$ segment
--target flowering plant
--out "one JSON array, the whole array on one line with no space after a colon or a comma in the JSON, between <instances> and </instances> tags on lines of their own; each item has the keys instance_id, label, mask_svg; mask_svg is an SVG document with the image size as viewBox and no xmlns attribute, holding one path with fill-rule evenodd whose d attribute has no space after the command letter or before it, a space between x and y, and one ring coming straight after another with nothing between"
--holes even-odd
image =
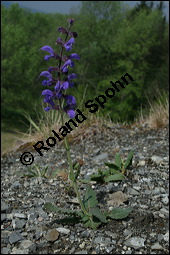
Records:
<instances>
[{"instance_id":1,"label":"flowering plant","mask_svg":"<svg viewBox=\"0 0 170 255\"><path fill-rule=\"evenodd\" d=\"M42 85L46 86L50 86L50 87L54 85L54 91L48 90L50 89L46 89L41 93L44 97L44 102L49 105L43 110L48 111L52 109L66 112L70 118L75 118L75 111L74 111L76 104L76 100L74 96L68 95L66 94L66 90L70 87L74 87L74 82L71 81L78 76L74 73L68 74L68 67L74 67L73 59L79 60L80 56L74 52L68 56L63 56L64 48L68 53L72 48L72 46L75 42L74 38L78 36L76 32L71 32L70 29L73 24L74 20L72 19L68 19L69 26L68 30L62 27L58 28L58 31L62 34L66 34L65 40L63 40L59 37L56 41L56 44L61 46L61 50L60 54L55 53L52 47L48 46L44 46L40 49L47 52L51 55L45 55L43 59L47 61L51 58L58 59L59 62L57 67L49 67L47 71L40 72L42 73L39 75L48 78L42 81ZM61 104L61 99L65 100L66 104L63 108ZM56 79L54 76L54 72L57 72L58 76ZM59 104L57 104L53 101L58 100ZM69 39L68 41L68 37L72 37ZM64 76L62 81L62 75Z\"/></svg>"},{"instance_id":2,"label":"flowering plant","mask_svg":"<svg viewBox=\"0 0 170 255\"><path fill-rule=\"evenodd\" d=\"M57 67L49 67L47 71L41 72L40 76L46 77L46 79L42 81L42 85L51 87L54 86L54 91L47 89L43 90L42 94L44 97L44 102L48 104L48 106L44 108L45 111L56 110L61 112L62 125L63 123L63 114L67 113L68 117L73 118L75 117L75 113L76 101L75 97L67 94L67 89L74 86L74 82L71 81L78 76L74 73L68 74L70 67L74 67L74 63L73 60L79 60L80 56L74 52L68 56L63 56L64 50L68 52L72 50L72 47L78 35L76 32L71 32L71 27L74 23L74 19L68 19L68 29L61 27L58 28L58 32L65 35L65 40L63 40L59 37L56 41L56 45L60 46L61 48L60 54L57 54L52 47L48 46L44 46L40 49L49 53L48 55L45 55L44 60L48 61L50 58L54 58L59 62ZM108 223L108 218L121 219L127 217L131 210L132 209L122 209L116 208L109 212L101 212L97 205L98 203L96 195L92 188L88 185L83 199L82 199L78 188L77 179L80 173L80 167L77 168L73 167L71 158L69 145L67 141L67 137L64 136L65 147L66 149L69 166L69 178L72 183L80 205L81 211L67 210L55 206L50 203L45 203L44 208L48 211L57 212L73 216L70 220L71 223L76 222L82 222L86 227L90 227L95 229L102 223ZM69 219L67 217L66 222L69 223ZM54 76L54 73L57 73L57 77ZM60 222L64 222L63 220Z\"/></svg>"}]
</instances>

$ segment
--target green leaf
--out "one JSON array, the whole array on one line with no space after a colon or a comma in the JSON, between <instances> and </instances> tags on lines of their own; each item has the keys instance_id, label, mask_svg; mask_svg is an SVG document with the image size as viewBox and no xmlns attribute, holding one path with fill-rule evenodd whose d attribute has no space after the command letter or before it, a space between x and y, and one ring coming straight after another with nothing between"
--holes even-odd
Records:
<instances>
[{"instance_id":1,"label":"green leaf","mask_svg":"<svg viewBox=\"0 0 170 255\"><path fill-rule=\"evenodd\" d=\"M132 165L133 151L130 151L128 155L127 159L124 165L124 167L125 169L129 167L131 165Z\"/></svg>"},{"instance_id":2,"label":"green leaf","mask_svg":"<svg viewBox=\"0 0 170 255\"><path fill-rule=\"evenodd\" d=\"M88 215L83 214L82 217L82 221L85 222L86 222L90 219Z\"/></svg>"},{"instance_id":3,"label":"green leaf","mask_svg":"<svg viewBox=\"0 0 170 255\"><path fill-rule=\"evenodd\" d=\"M109 217L113 219L121 219L125 218L131 213L133 209L131 208L124 209L120 208L114 208L106 215Z\"/></svg>"},{"instance_id":4,"label":"green leaf","mask_svg":"<svg viewBox=\"0 0 170 255\"><path fill-rule=\"evenodd\" d=\"M106 223L107 223L107 221L105 215L103 214L102 213L98 207L94 207L96 208L90 208L90 213L99 219L101 222Z\"/></svg>"},{"instance_id":5,"label":"green leaf","mask_svg":"<svg viewBox=\"0 0 170 255\"><path fill-rule=\"evenodd\" d=\"M80 169L81 167L79 163L75 163L73 166L73 169L77 170L75 169Z\"/></svg>"},{"instance_id":6,"label":"green leaf","mask_svg":"<svg viewBox=\"0 0 170 255\"><path fill-rule=\"evenodd\" d=\"M122 161L119 153L116 153L115 158L115 163L119 168L120 169L121 169L122 163Z\"/></svg>"},{"instance_id":7,"label":"green leaf","mask_svg":"<svg viewBox=\"0 0 170 255\"><path fill-rule=\"evenodd\" d=\"M80 168L77 168L77 170L75 174L75 181L77 179L80 173Z\"/></svg>"},{"instance_id":8,"label":"green leaf","mask_svg":"<svg viewBox=\"0 0 170 255\"><path fill-rule=\"evenodd\" d=\"M80 182L86 183L90 183L91 181L91 179L79 179Z\"/></svg>"},{"instance_id":9,"label":"green leaf","mask_svg":"<svg viewBox=\"0 0 170 255\"><path fill-rule=\"evenodd\" d=\"M89 219L85 224L84 222L84 226L88 228L91 228L95 230L97 229L100 224L101 226L101 221L97 220L99 219L93 220L94 219Z\"/></svg>"},{"instance_id":10,"label":"green leaf","mask_svg":"<svg viewBox=\"0 0 170 255\"><path fill-rule=\"evenodd\" d=\"M81 213L81 212L73 210L66 209L60 208L56 206L49 202L48 202L44 205L44 209L49 212L54 212L71 215L79 215L80 217Z\"/></svg>"},{"instance_id":11,"label":"green leaf","mask_svg":"<svg viewBox=\"0 0 170 255\"><path fill-rule=\"evenodd\" d=\"M32 174L31 174L23 174L23 176L27 177L31 177L29 178L34 177L36 176Z\"/></svg>"},{"instance_id":12,"label":"green leaf","mask_svg":"<svg viewBox=\"0 0 170 255\"><path fill-rule=\"evenodd\" d=\"M32 174L34 175L32 176L36 176L34 177L38 176L37 172L34 171L30 169L28 171Z\"/></svg>"},{"instance_id":13,"label":"green leaf","mask_svg":"<svg viewBox=\"0 0 170 255\"><path fill-rule=\"evenodd\" d=\"M46 171L47 173L48 165L47 168L46 166L42 172L42 177L45 177Z\"/></svg>"},{"instance_id":14,"label":"green leaf","mask_svg":"<svg viewBox=\"0 0 170 255\"><path fill-rule=\"evenodd\" d=\"M103 176L100 174L94 174L90 176L91 180L94 181L99 182L103 182Z\"/></svg>"},{"instance_id":15,"label":"green leaf","mask_svg":"<svg viewBox=\"0 0 170 255\"><path fill-rule=\"evenodd\" d=\"M69 179L74 182L75 178L75 176L73 172L71 170L69 174Z\"/></svg>"},{"instance_id":16,"label":"green leaf","mask_svg":"<svg viewBox=\"0 0 170 255\"><path fill-rule=\"evenodd\" d=\"M106 182L115 181L119 181L124 179L125 178L123 174L122 173L118 173L118 174L111 175L107 177L104 177L104 181Z\"/></svg>"},{"instance_id":17,"label":"green leaf","mask_svg":"<svg viewBox=\"0 0 170 255\"><path fill-rule=\"evenodd\" d=\"M110 175L111 171L111 169L106 169L108 170L103 170L103 176L107 176Z\"/></svg>"},{"instance_id":18,"label":"green leaf","mask_svg":"<svg viewBox=\"0 0 170 255\"><path fill-rule=\"evenodd\" d=\"M87 188L83 202L84 205L86 210L87 210L93 207L96 207L98 203L96 195L92 188L89 186L87 187L89 188Z\"/></svg>"},{"instance_id":19,"label":"green leaf","mask_svg":"<svg viewBox=\"0 0 170 255\"><path fill-rule=\"evenodd\" d=\"M117 165L113 163L105 162L105 165L112 169L116 170L120 170L118 166Z\"/></svg>"},{"instance_id":20,"label":"green leaf","mask_svg":"<svg viewBox=\"0 0 170 255\"><path fill-rule=\"evenodd\" d=\"M120 173L120 170L118 170L111 168L110 170L109 168L110 175L112 175Z\"/></svg>"}]
</instances>

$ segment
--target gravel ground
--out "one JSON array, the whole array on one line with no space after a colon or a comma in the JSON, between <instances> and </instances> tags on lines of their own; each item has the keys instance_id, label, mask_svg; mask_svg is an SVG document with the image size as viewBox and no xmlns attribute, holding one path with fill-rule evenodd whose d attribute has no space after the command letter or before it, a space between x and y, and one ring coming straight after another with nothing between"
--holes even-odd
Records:
<instances>
[{"instance_id":1,"label":"gravel ground","mask_svg":"<svg viewBox=\"0 0 170 255\"><path fill-rule=\"evenodd\" d=\"M169 206L169 184L168 180L169 172L169 156L168 127L157 129L149 129L146 125L142 127L134 126L111 125L105 126L102 130L94 126L88 128L84 134L77 139L73 139L71 143L71 155L74 160L81 162L81 178L86 178L93 173L97 173L98 169L104 167L104 162L113 162L115 153L120 152L122 157L126 157L130 150L134 151L133 165L127 173L125 180L103 184L92 183L92 187L97 194L100 208L109 210L115 207L131 207L134 209L127 218L123 220L111 220L109 223L101 225L97 230L87 229L81 224L71 225L63 225L56 222L56 220L63 216L53 213L47 213L43 208L44 203L51 202L63 208L75 209L73 208L80 208L75 199L75 195L67 180L63 170L58 177L56 169L65 169L67 165L66 154L61 142L47 152L41 158L36 151L32 152L35 158L33 165L37 165L41 171L46 166L48 165L47 178L37 177L29 178L22 175L28 171L29 166L23 166L20 161L21 152L19 150L15 152L4 155L1 159L2 170L1 201L1 229L2 233L1 250L2 254L169 254ZM80 183L81 193L84 194L87 185Z\"/></svg>"}]
</instances>

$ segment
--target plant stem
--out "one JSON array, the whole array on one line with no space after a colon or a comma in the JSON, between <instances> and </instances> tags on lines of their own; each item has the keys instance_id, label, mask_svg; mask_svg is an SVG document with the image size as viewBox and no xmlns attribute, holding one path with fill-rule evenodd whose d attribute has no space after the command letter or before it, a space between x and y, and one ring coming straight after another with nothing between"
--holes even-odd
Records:
<instances>
[{"instance_id":1,"label":"plant stem","mask_svg":"<svg viewBox=\"0 0 170 255\"><path fill-rule=\"evenodd\" d=\"M69 175L67 176L75 176L74 173L74 171L71 157L69 143L68 145L67 137L64 137L65 148L67 153L68 164L70 169ZM76 179L74 177L73 185L77 198L83 212L83 213L88 215L88 213L85 208L81 198L80 193L78 189L78 187ZM64 124L63 113L61 112L62 125L64 126Z\"/></svg>"}]
</instances>

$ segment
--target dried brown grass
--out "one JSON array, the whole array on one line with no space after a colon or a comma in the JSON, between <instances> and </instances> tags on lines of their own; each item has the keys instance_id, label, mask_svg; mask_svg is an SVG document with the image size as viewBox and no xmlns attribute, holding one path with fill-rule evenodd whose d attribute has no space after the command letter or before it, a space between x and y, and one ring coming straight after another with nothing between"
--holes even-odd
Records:
<instances>
[{"instance_id":1,"label":"dried brown grass","mask_svg":"<svg viewBox=\"0 0 170 255\"><path fill-rule=\"evenodd\" d=\"M154 129L165 127L169 125L169 98L165 98L163 101L161 97L156 103L153 103L149 102L150 107L148 115L144 116L143 117L142 113L138 121L140 124L144 124L145 122L149 128Z\"/></svg>"},{"instance_id":2,"label":"dried brown grass","mask_svg":"<svg viewBox=\"0 0 170 255\"><path fill-rule=\"evenodd\" d=\"M55 116L53 115L54 111L51 115L47 115L45 112L46 116L44 120L44 117L39 119L39 123L37 125L28 115L27 117L30 123L30 127L27 133L23 134L22 138L18 140L15 147L15 151L19 151L23 152L27 150L35 151L34 150L33 145L34 145L39 141L44 141L44 145L46 139L51 136L54 137L54 135L51 130L53 130L58 133L61 137L59 130L63 125L62 124L60 116L55 112ZM80 124L75 121L78 125L78 127L75 127L72 125L73 130L67 135L68 141L71 143L75 143L80 142L86 137L90 138L99 132L104 134L107 133L108 135L108 130L106 127L107 124L111 123L110 119L107 117L99 117L99 112L96 114L92 114L87 111L82 111L82 113L88 118L81 123ZM68 119L65 115L64 123L68 121ZM60 140L60 144L64 143Z\"/></svg>"}]
</instances>

